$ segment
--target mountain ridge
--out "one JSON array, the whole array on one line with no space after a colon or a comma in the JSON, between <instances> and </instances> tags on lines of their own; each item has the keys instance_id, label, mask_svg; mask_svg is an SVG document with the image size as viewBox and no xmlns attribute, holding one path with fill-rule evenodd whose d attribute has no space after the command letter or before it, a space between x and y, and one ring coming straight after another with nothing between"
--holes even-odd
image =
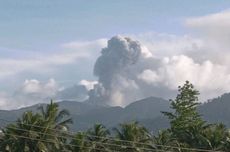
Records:
<instances>
[{"instance_id":1,"label":"mountain ridge","mask_svg":"<svg viewBox=\"0 0 230 152\"><path fill-rule=\"evenodd\" d=\"M170 125L166 117L164 117L161 111L170 111L170 102L162 98L154 97L149 97L134 102L130 104L125 107L118 107L120 106L112 107L95 105L87 103L74 101L64 101L58 102L60 109L68 109L74 122L73 126L71 127L74 131L85 130L91 127L96 123L101 123L110 128L115 127L121 123L133 121L137 121L139 122L153 132L156 132L160 129L166 128ZM230 114L230 93L223 95L208 102L202 104L198 106L199 113L203 116L205 120L212 123L216 123L221 122L230 127L230 120L227 118ZM23 112L28 110L37 111L37 108L42 105L44 106L46 104L37 104L35 105L15 110L0 110L0 117L10 121L15 121ZM214 112L218 110L220 112ZM0 126L2 126L1 122Z\"/></svg>"}]
</instances>

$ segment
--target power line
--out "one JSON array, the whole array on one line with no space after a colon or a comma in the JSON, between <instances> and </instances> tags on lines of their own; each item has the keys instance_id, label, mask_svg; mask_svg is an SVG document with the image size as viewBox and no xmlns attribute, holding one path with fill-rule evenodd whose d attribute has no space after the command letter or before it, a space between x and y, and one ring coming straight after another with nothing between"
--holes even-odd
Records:
<instances>
[{"instance_id":1,"label":"power line","mask_svg":"<svg viewBox=\"0 0 230 152\"><path fill-rule=\"evenodd\" d=\"M167 148L177 149L190 150L195 151L210 152L224 152L222 151L216 151L212 150L200 149L192 148L178 147L172 146L158 145L153 145L157 147L158 147L162 146L160 147ZM125 145L113 144L99 142L91 141L86 141L89 142L96 143L104 145L115 146L117 146L121 148L135 148L130 146ZM57 135L54 135L46 133L42 133L37 131L33 131L33 132L37 132L41 134L48 135L56 137L71 138L76 140L80 140L81 139L76 139L73 137L69 137ZM154 149L147 148L141 147L137 147L140 149L145 150L156 151L156 150L160 152L160 151L165 152L164 150ZM14 127L7 127L10 128L23 131L28 131L28 132L31 130L22 129ZM98 136L93 136L96 137L101 138ZM11 135L15 136L14 134ZM82 140L85 141L87 140ZM123 139L122 141L124 141Z\"/></svg>"},{"instance_id":2,"label":"power line","mask_svg":"<svg viewBox=\"0 0 230 152\"><path fill-rule=\"evenodd\" d=\"M98 142L92 141L86 141L89 142L101 144L104 146L105 145L113 146L117 146L121 148L135 148L130 146L125 145L121 145L113 144ZM166 148L181 149L187 150L198 151L196 150L202 151L198 149L189 148L175 147L169 146L165 146L162 148ZM146 148L142 147L136 147L142 150L155 151L161 152L165 152L165 150L155 149ZM37 132L41 134L48 135L55 137L58 137L69 138L65 136L55 135L50 134L46 133L42 133L37 131L33 131L33 132ZM11 128L16 130L27 131L29 132L31 130L22 129L14 127L8 127L6 128ZM73 137L69 137L71 138L76 140L80 140L81 139L76 139ZM207 150L210 152L215 152L217 151ZM202 149L203 152L208 151L203 149ZM13 136L15 136L14 134L10 134ZM72 145L70 144L64 144L67 145ZM81 141L85 141L87 140L83 140ZM15 135L17 136L19 136L19 135ZM24 137L26 137L25 135ZM46 141L45 139L44 141Z\"/></svg>"},{"instance_id":3,"label":"power line","mask_svg":"<svg viewBox=\"0 0 230 152\"><path fill-rule=\"evenodd\" d=\"M166 148L179 149L190 150L194 151L209 152L222 152L224 151L220 151L210 150L204 149L190 148L180 147L172 146L162 145L158 145L154 144L154 146ZM103 137L91 135L88 135L86 136L98 138L105 139L112 141L123 142L134 144L139 144L149 146L153 146L153 145L141 142L129 141L127 140L115 139L112 137ZM37 125L33 125L29 124L21 123L22 124L30 126L34 126L35 127L47 129L46 127L39 126ZM66 131L65 133L68 135L73 136L75 133L74 132ZM8 122L16 122L14 121L10 121L3 119L0 118L0 120ZM52 129L48 128L50 130L56 131L60 132L60 130L54 129Z\"/></svg>"},{"instance_id":4,"label":"power line","mask_svg":"<svg viewBox=\"0 0 230 152\"><path fill-rule=\"evenodd\" d=\"M44 142L51 143L55 144L56 143L50 140L46 140L40 139L29 137L17 135L6 133L5 134L7 135L16 137L21 138L27 139L40 141ZM81 146L80 146L73 144L64 144L62 145L68 146L81 148L85 148L98 150L102 151L101 150L105 152L108 152L106 150L93 147Z\"/></svg>"},{"instance_id":5,"label":"power line","mask_svg":"<svg viewBox=\"0 0 230 152\"><path fill-rule=\"evenodd\" d=\"M81 140L82 139L77 139L73 137L75 136L67 134L65 135L69 135L70 136L56 135L51 134L47 133L44 133L32 130L17 128L19 127L6 127L9 128L17 130L30 132L34 132L44 135L46 135L54 137L66 138L66 139L68 138L76 140L79 140L80 142ZM108 143L101 142L97 141L93 141L87 140L83 139L85 140L82 140L83 141L85 141L91 143L95 143L105 145L111 146L115 146L120 148L124 147L123 148L125 147L126 148L135 148L127 145L123 145ZM155 150L153 149L143 147L138 147L139 149L146 150ZM62 132L64 135L65 133L66 132Z\"/></svg>"}]
</instances>

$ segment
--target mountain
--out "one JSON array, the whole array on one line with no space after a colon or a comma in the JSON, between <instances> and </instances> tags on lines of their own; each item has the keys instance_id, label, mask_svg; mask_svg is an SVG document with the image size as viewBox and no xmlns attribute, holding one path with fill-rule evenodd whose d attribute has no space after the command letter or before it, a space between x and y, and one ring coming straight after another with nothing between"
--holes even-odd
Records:
<instances>
[{"instance_id":1,"label":"mountain","mask_svg":"<svg viewBox=\"0 0 230 152\"><path fill-rule=\"evenodd\" d=\"M143 99L132 103L124 108L120 107L113 107L94 105L82 102L70 101L63 101L58 103L61 110L62 109L68 109L74 121L72 128L74 131L87 129L91 127L96 123L101 123L110 128L114 127L121 123L125 122L134 121L138 121L142 122L142 120L153 120L161 115L160 111L169 111L169 102L163 99L154 97L148 97L150 98ZM38 106L43 106L46 104L38 104L36 105L16 110L4 111L6 110L0 110L0 122L1 122L0 126L4 126L1 124L6 124L1 121L1 118L11 121L15 121L18 117L22 115L24 111L32 110L33 111L37 111Z\"/></svg>"},{"instance_id":2,"label":"mountain","mask_svg":"<svg viewBox=\"0 0 230 152\"><path fill-rule=\"evenodd\" d=\"M129 105L124 108L120 107L105 107L98 109L93 110L84 114L74 117L74 123L79 124L75 126L77 130L80 129L80 130L84 129L87 124L87 128L98 122L103 124L109 128L116 126L121 123L125 122L136 121L142 122L142 120L149 119L153 120L153 119L157 118L161 115L160 111L168 111L169 109L169 102L163 99L154 97L150 97L145 99L137 101Z\"/></svg>"},{"instance_id":3,"label":"mountain","mask_svg":"<svg viewBox=\"0 0 230 152\"><path fill-rule=\"evenodd\" d=\"M132 103L124 108L124 114L125 120L130 120L135 119L139 120L146 119L151 119L155 118L159 116L161 116L161 111L169 111L170 109L169 101L165 100L161 98L154 97L150 97Z\"/></svg>"},{"instance_id":4,"label":"mountain","mask_svg":"<svg viewBox=\"0 0 230 152\"><path fill-rule=\"evenodd\" d=\"M73 119L74 123L72 127L73 131L85 130L91 127L96 123L101 123L110 128L116 127L119 124L124 122L137 121L153 132L157 132L160 128L161 129L169 127L169 123L166 117L161 114L161 111L170 111L170 105L169 101L159 98L154 97L150 97L132 103L125 107L114 107L94 105L88 103L72 101L65 101L59 102L60 109L68 109L70 112ZM230 119L228 118L230 114L230 94L225 94L221 96L199 106L198 110L205 120L211 123L221 122L230 127ZM31 110L34 111L40 106L46 104L39 104L33 106L20 109L7 111L5 110L0 110L0 126L5 126L7 122L1 121L2 118L7 120L14 121L25 111Z\"/></svg>"},{"instance_id":5,"label":"mountain","mask_svg":"<svg viewBox=\"0 0 230 152\"><path fill-rule=\"evenodd\" d=\"M206 120L209 122L214 123L223 123L229 127L230 127L230 93L226 93L219 97L213 99L208 102L201 105L198 110L204 118Z\"/></svg>"}]
</instances>

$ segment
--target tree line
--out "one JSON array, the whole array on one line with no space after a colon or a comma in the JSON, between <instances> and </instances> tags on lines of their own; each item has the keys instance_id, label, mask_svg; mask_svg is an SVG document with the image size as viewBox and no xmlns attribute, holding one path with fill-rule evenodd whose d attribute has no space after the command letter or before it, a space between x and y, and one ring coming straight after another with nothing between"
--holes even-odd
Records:
<instances>
[{"instance_id":1,"label":"tree line","mask_svg":"<svg viewBox=\"0 0 230 152\"><path fill-rule=\"evenodd\" d=\"M186 81L184 85L178 87L178 94L174 100L170 100L172 112L162 112L169 120L170 124L170 128L161 130L155 135L142 126L137 122L132 122L120 124L120 126L110 130L101 124L96 124L88 130L75 133L70 131L70 126L73 122L67 109L59 109L58 104L53 102L53 101L45 107L39 107L39 112L26 111L15 123L11 123L4 127L0 136L0 151L5 152L114 152L112 151L121 152L194 152L230 152L230 133L224 124L211 124L203 120L202 116L197 111L199 93L189 81Z\"/></svg>"}]
</instances>

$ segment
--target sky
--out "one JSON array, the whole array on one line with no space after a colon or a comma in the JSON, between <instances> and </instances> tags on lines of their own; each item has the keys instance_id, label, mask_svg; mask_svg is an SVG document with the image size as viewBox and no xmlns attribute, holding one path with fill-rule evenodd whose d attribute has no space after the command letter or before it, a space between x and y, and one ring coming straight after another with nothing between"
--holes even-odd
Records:
<instances>
[{"instance_id":1,"label":"sky","mask_svg":"<svg viewBox=\"0 0 230 152\"><path fill-rule=\"evenodd\" d=\"M126 72L123 68L121 73L116 73L116 77L111 77L111 86L118 81L123 85L124 80L131 80L126 82L126 92L120 88L112 88L110 93L116 94L120 102L114 102L111 95L109 96L110 104L123 106L135 100L152 95L152 93L142 93L133 99L128 95L136 87L136 91L153 89L153 95L169 98L176 92L176 86L181 85L184 80L188 79L194 83L204 96L200 97L204 101L230 91L230 73L228 57L230 57L229 48L229 41L230 31L228 28L230 24L230 1L226 0L195 0L191 1L177 0L146 0L142 1L136 0L118 0L114 1L106 0L97 0L93 1L85 0L9 0L0 2L0 109L11 109L30 105L41 102L47 102L51 97L62 96L69 98L62 94L67 88L79 90L79 86L84 86L85 90L81 91L86 97L72 97L78 100L83 100L87 98L89 89L95 89L94 84L101 84L105 88L102 78L94 73L95 62L101 55L101 49L107 47L109 51L108 40L117 35L125 37L129 37L134 41L139 41L142 48L140 51L143 55L143 50L147 50L152 58L151 63L147 63L145 59L139 61L138 66L143 68L135 73L133 69L128 69L136 75L134 79L128 75L120 74ZM128 41L119 36L117 46L121 43L128 43L125 45L130 46ZM163 88L164 95L159 93ZM129 85L132 81L135 85ZM145 66L140 63L144 62Z\"/></svg>"}]
</instances>

